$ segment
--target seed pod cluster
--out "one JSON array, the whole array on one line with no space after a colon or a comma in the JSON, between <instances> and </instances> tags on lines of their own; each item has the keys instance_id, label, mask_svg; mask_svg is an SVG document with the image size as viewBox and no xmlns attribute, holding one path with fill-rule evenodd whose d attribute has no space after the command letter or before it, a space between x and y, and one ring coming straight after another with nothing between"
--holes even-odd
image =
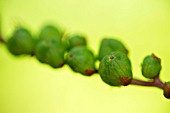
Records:
<instances>
[{"instance_id":1,"label":"seed pod cluster","mask_svg":"<svg viewBox=\"0 0 170 113\"><path fill-rule=\"evenodd\" d=\"M9 39L6 43L9 51L14 55L30 55L34 56L41 62L49 65L54 68L59 68L63 66L63 65L67 63L73 71L77 72L83 75L89 76L97 72L99 73L102 80L107 84L111 86L126 86L132 83L133 84L143 85L150 86L156 86L164 90L164 96L170 100L170 81L164 84L159 80L159 76L161 69L161 60L154 54L146 56L143 61L141 70L144 77L148 78L153 80L150 82L145 82L133 79L132 69L130 60L127 56L128 52L123 43L113 38L106 38L102 40L100 46L98 55L98 59L100 62L98 71L95 66L96 59L92 51L87 47L87 42L85 36L79 34L75 34L67 35L63 41L64 34L63 31L59 28L55 26L51 25L45 25L41 30L39 35L37 39L34 38L30 32L25 28L21 26L17 28Z\"/></svg>"},{"instance_id":2,"label":"seed pod cluster","mask_svg":"<svg viewBox=\"0 0 170 113\"><path fill-rule=\"evenodd\" d=\"M132 78L132 74L131 65L130 61L127 55L128 52L124 45L119 41L113 38L106 38L102 40L99 50L98 58L101 62L100 61L99 72L100 75L102 80L106 83L112 86L120 86L122 85L126 86L126 85L130 84Z\"/></svg>"},{"instance_id":3,"label":"seed pod cluster","mask_svg":"<svg viewBox=\"0 0 170 113\"><path fill-rule=\"evenodd\" d=\"M22 27L17 28L13 35L8 41L8 48L11 53L15 55L30 54L35 56L39 61L43 63L48 64L54 68L58 68L63 66L66 62L70 66L73 71L80 73L84 75L91 75L96 72L94 54L88 49L86 40L84 36L79 34L76 34L68 35L65 41L65 43L62 38L64 36L63 33L60 28L57 27L52 25L45 25L41 30L39 35L37 39L34 39L30 32L26 29ZM67 51L67 54L65 59L64 57Z\"/></svg>"},{"instance_id":4,"label":"seed pod cluster","mask_svg":"<svg viewBox=\"0 0 170 113\"><path fill-rule=\"evenodd\" d=\"M90 75L94 74L96 70L95 65L95 59L94 55L91 50L87 47L87 42L84 36L79 34L71 34L73 35L68 35L66 39L67 48L68 50L68 54L66 55L66 59L67 63L71 68L73 70L76 72L81 73L81 74L89 76Z\"/></svg>"},{"instance_id":5,"label":"seed pod cluster","mask_svg":"<svg viewBox=\"0 0 170 113\"><path fill-rule=\"evenodd\" d=\"M65 62L64 59L65 48L63 44L61 39L62 37L61 33L58 28L55 28L57 27L50 25L48 25L44 27L41 31L39 37L39 39L36 45L35 50L35 55L40 62L49 64L51 66L55 68L58 68L63 66Z\"/></svg>"}]
</instances>

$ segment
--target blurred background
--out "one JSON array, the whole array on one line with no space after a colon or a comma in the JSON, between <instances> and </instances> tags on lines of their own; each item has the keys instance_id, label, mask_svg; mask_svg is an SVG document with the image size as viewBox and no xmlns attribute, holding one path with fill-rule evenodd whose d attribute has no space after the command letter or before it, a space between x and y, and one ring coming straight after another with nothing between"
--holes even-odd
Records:
<instances>
[{"instance_id":1,"label":"blurred background","mask_svg":"<svg viewBox=\"0 0 170 113\"><path fill-rule=\"evenodd\" d=\"M0 0L0 10L2 25L2 34L7 40L17 25L23 25L30 29L35 36L38 35L39 31L45 23L50 22L55 23L69 33L82 33L87 35L88 45L97 56L100 42L103 38L108 36L117 38L127 46L130 52L130 58L132 62L134 77L139 79L146 80L141 74L141 63L144 57L149 54L154 53L162 59L162 69L160 77L164 82L170 80L170 22L170 0L104 0L106 1L98 0L31 0L27 1L23 0ZM66 65L62 68L58 69L54 69L47 65L41 63L33 57L16 57L9 53L5 45L0 44L0 113L111 113L115 112L120 113L170 113L170 100L164 98L162 90L152 87L132 86L132 85L125 87L110 87L101 80L98 74L95 74L91 77L82 76L81 74L75 73Z\"/></svg>"}]
</instances>

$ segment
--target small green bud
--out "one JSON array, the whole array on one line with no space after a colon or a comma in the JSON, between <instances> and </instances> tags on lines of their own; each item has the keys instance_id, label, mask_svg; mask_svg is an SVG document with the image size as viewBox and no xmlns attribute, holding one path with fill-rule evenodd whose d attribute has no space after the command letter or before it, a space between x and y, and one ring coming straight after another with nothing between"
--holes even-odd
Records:
<instances>
[{"instance_id":1,"label":"small green bud","mask_svg":"<svg viewBox=\"0 0 170 113\"><path fill-rule=\"evenodd\" d=\"M153 53L152 55L145 57L143 62L142 65L142 73L144 77L153 79L154 78L159 75L161 68L161 62L160 58L156 57Z\"/></svg>"},{"instance_id":2,"label":"small green bud","mask_svg":"<svg viewBox=\"0 0 170 113\"><path fill-rule=\"evenodd\" d=\"M52 40L50 39L54 40L52 39L57 40L60 42L61 40L62 35L63 35L60 29L52 25L47 25L43 27L41 31L39 36L41 40L45 40L43 39L48 40Z\"/></svg>"},{"instance_id":3,"label":"small green bud","mask_svg":"<svg viewBox=\"0 0 170 113\"><path fill-rule=\"evenodd\" d=\"M170 81L168 82L166 82L164 86L164 96L169 99L170 99Z\"/></svg>"},{"instance_id":4,"label":"small green bud","mask_svg":"<svg viewBox=\"0 0 170 113\"><path fill-rule=\"evenodd\" d=\"M66 60L69 66L76 72L78 72L84 75L92 75L95 71L95 59L93 54L87 47L83 46L79 46L72 48L67 55Z\"/></svg>"},{"instance_id":5,"label":"small green bud","mask_svg":"<svg viewBox=\"0 0 170 113\"><path fill-rule=\"evenodd\" d=\"M105 39L103 39L101 43L100 50L99 48L99 53L98 57L100 61L101 61L104 56L111 52L115 52L118 51L123 52L127 54L128 52L124 45L119 41L115 39L107 38Z\"/></svg>"},{"instance_id":6,"label":"small green bud","mask_svg":"<svg viewBox=\"0 0 170 113\"><path fill-rule=\"evenodd\" d=\"M27 29L20 27L18 27L15 31L11 38L8 40L7 45L8 48L11 53L15 55L28 54L33 54L33 49L36 43L36 40L35 40Z\"/></svg>"},{"instance_id":7,"label":"small green bud","mask_svg":"<svg viewBox=\"0 0 170 113\"><path fill-rule=\"evenodd\" d=\"M110 53L103 58L100 63L99 69L99 73L100 75L102 80L106 83L112 86L120 86L122 85L126 86L126 85L130 84L132 78L132 74L131 65L130 61L126 54L122 52L112 52Z\"/></svg>"},{"instance_id":8,"label":"small green bud","mask_svg":"<svg viewBox=\"0 0 170 113\"><path fill-rule=\"evenodd\" d=\"M45 41L41 41L37 43L35 50L35 55L40 62L49 64L50 65L55 68L58 68L63 66L64 64L64 55L65 49L62 44L57 43L59 44L57 44L53 41L47 40L43 40Z\"/></svg>"},{"instance_id":9,"label":"small green bud","mask_svg":"<svg viewBox=\"0 0 170 113\"><path fill-rule=\"evenodd\" d=\"M86 46L87 44L85 37L79 34L72 34L74 35L69 35L66 39L67 46L68 50L69 50L74 47L79 46Z\"/></svg>"}]
</instances>

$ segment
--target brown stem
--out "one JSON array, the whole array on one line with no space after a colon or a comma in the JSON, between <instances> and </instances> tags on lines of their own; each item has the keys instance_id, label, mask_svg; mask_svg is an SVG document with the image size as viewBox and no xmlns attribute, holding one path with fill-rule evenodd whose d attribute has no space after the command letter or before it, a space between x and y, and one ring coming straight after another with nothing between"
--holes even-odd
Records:
<instances>
[{"instance_id":1,"label":"brown stem","mask_svg":"<svg viewBox=\"0 0 170 113\"><path fill-rule=\"evenodd\" d=\"M0 42L4 43L5 45L7 43L3 38L1 34L0 35Z\"/></svg>"},{"instance_id":2,"label":"brown stem","mask_svg":"<svg viewBox=\"0 0 170 113\"><path fill-rule=\"evenodd\" d=\"M132 79L131 84L136 85L146 86L150 86L157 87L163 89L164 88L164 84L159 78L159 76L157 76L152 80L154 81L148 82L136 79Z\"/></svg>"}]
</instances>

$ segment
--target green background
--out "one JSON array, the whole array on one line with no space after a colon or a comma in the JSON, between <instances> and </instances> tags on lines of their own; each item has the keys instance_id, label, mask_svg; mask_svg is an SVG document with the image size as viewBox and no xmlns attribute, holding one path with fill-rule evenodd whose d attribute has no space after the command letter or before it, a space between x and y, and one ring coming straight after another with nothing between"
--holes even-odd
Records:
<instances>
[{"instance_id":1,"label":"green background","mask_svg":"<svg viewBox=\"0 0 170 113\"><path fill-rule=\"evenodd\" d=\"M128 48L130 52L130 58L132 62L134 77L139 79L146 80L141 74L141 63L144 57L149 54L154 53L162 59L162 69L160 77L164 82L170 80L170 0L89 0L11 0L0 0L0 8L2 20L2 34L7 39L11 34L15 27L19 24L27 27L31 30L33 34L37 35L41 27L47 22L53 22L60 26L68 32L81 33L87 35L88 43L89 47L97 54L100 42L105 36L112 36L122 41ZM0 113L129 113L170 113L170 100L164 98L162 90L155 88L138 86L116 87L110 87L102 81L98 74L91 77L86 77L74 72L66 65L62 68L58 69L54 69L47 65L39 63L34 57L20 56L22 57L16 57L10 54L4 44L0 44Z\"/></svg>"}]
</instances>

